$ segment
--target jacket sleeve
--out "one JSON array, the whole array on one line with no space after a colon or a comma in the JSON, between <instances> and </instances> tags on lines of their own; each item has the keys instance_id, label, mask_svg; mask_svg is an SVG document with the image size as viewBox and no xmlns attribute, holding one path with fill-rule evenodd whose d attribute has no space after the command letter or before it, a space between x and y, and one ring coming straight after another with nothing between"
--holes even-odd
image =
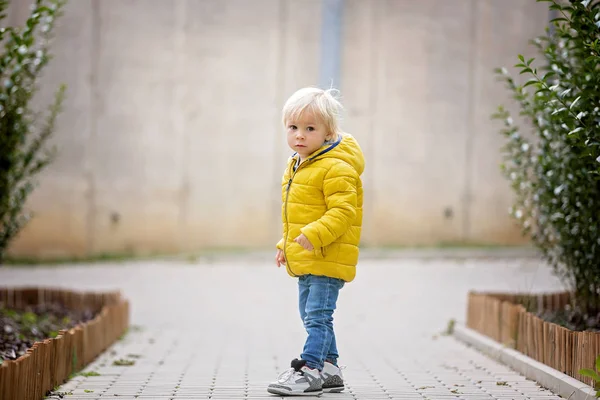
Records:
<instances>
[{"instance_id":1,"label":"jacket sleeve","mask_svg":"<svg viewBox=\"0 0 600 400\"><path fill-rule=\"evenodd\" d=\"M284 240L283 238L277 243L276 248L280 250L283 250Z\"/></svg>"},{"instance_id":2,"label":"jacket sleeve","mask_svg":"<svg viewBox=\"0 0 600 400\"><path fill-rule=\"evenodd\" d=\"M344 234L353 224L356 218L357 212L357 184L359 177L356 171L349 165L345 163L339 163L332 167L325 176L323 184L323 191L327 210L323 216L317 220L303 227L301 231L307 238L315 248L324 247L332 243Z\"/></svg>"}]
</instances>

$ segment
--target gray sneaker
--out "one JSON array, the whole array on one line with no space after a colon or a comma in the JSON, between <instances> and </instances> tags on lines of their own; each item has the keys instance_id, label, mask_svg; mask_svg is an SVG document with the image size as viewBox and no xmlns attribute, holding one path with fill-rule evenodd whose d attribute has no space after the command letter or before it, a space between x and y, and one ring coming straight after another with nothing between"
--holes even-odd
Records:
<instances>
[{"instance_id":1,"label":"gray sneaker","mask_svg":"<svg viewBox=\"0 0 600 400\"><path fill-rule=\"evenodd\" d=\"M326 361L324 365L323 371L321 373L322 378L324 382L322 386L325 393L338 393L343 391L345 387L344 386L343 376L342 372L340 368Z\"/></svg>"},{"instance_id":2,"label":"gray sneaker","mask_svg":"<svg viewBox=\"0 0 600 400\"><path fill-rule=\"evenodd\" d=\"M323 392L323 380L320 373L317 369L311 369L306 366L306 361L296 359L291 362L291 368L283 373L278 377L277 381L270 384L267 389L268 393L284 396L320 396Z\"/></svg>"}]
</instances>

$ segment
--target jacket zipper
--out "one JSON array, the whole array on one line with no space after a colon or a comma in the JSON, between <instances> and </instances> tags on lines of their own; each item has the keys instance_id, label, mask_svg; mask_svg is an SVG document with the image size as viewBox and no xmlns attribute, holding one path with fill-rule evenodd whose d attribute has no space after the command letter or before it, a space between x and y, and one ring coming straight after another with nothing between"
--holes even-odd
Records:
<instances>
[{"instance_id":1,"label":"jacket zipper","mask_svg":"<svg viewBox=\"0 0 600 400\"><path fill-rule=\"evenodd\" d=\"M297 275L293 273L293 272L289 264L289 262L286 249L287 249L287 244L289 232L289 226L287 210L288 199L289 195L290 187L292 183L293 177L291 177L288 182L286 189L286 196L284 210L286 225L286 235L284 241L283 249L284 253L284 257L286 262L286 267L288 271L292 276L297 277Z\"/></svg>"},{"instance_id":2,"label":"jacket zipper","mask_svg":"<svg viewBox=\"0 0 600 400\"><path fill-rule=\"evenodd\" d=\"M287 255L287 245L289 233L289 225L287 208L290 188L294 178L298 170L305 164L311 162L315 158L308 158L305 162L300 164L296 170L291 175L286 187L286 197L285 201L284 210L286 226L286 234L283 247L284 255L286 263L286 267L290 274L295 277L300 277L294 273L291 268L289 262ZM294 166L289 166L291 170Z\"/></svg>"}]
</instances>

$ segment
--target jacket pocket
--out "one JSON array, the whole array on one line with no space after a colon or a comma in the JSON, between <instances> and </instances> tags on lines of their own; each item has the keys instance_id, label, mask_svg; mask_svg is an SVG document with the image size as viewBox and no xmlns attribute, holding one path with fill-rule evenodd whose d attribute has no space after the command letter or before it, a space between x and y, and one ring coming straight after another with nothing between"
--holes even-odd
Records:
<instances>
[{"instance_id":1,"label":"jacket pocket","mask_svg":"<svg viewBox=\"0 0 600 400\"><path fill-rule=\"evenodd\" d=\"M317 258L325 258L327 253L327 247L320 247L314 249L314 252Z\"/></svg>"}]
</instances>

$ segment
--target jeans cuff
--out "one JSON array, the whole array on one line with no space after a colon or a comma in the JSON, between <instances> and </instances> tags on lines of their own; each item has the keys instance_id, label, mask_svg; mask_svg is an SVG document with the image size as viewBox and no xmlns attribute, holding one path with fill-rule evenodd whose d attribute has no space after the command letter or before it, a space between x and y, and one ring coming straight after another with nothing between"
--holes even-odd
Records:
<instances>
[{"instance_id":1,"label":"jeans cuff","mask_svg":"<svg viewBox=\"0 0 600 400\"><path fill-rule=\"evenodd\" d=\"M316 369L320 371L324 370L322 364L320 367L318 364L311 362L307 361L306 364L307 367L311 369Z\"/></svg>"}]
</instances>

